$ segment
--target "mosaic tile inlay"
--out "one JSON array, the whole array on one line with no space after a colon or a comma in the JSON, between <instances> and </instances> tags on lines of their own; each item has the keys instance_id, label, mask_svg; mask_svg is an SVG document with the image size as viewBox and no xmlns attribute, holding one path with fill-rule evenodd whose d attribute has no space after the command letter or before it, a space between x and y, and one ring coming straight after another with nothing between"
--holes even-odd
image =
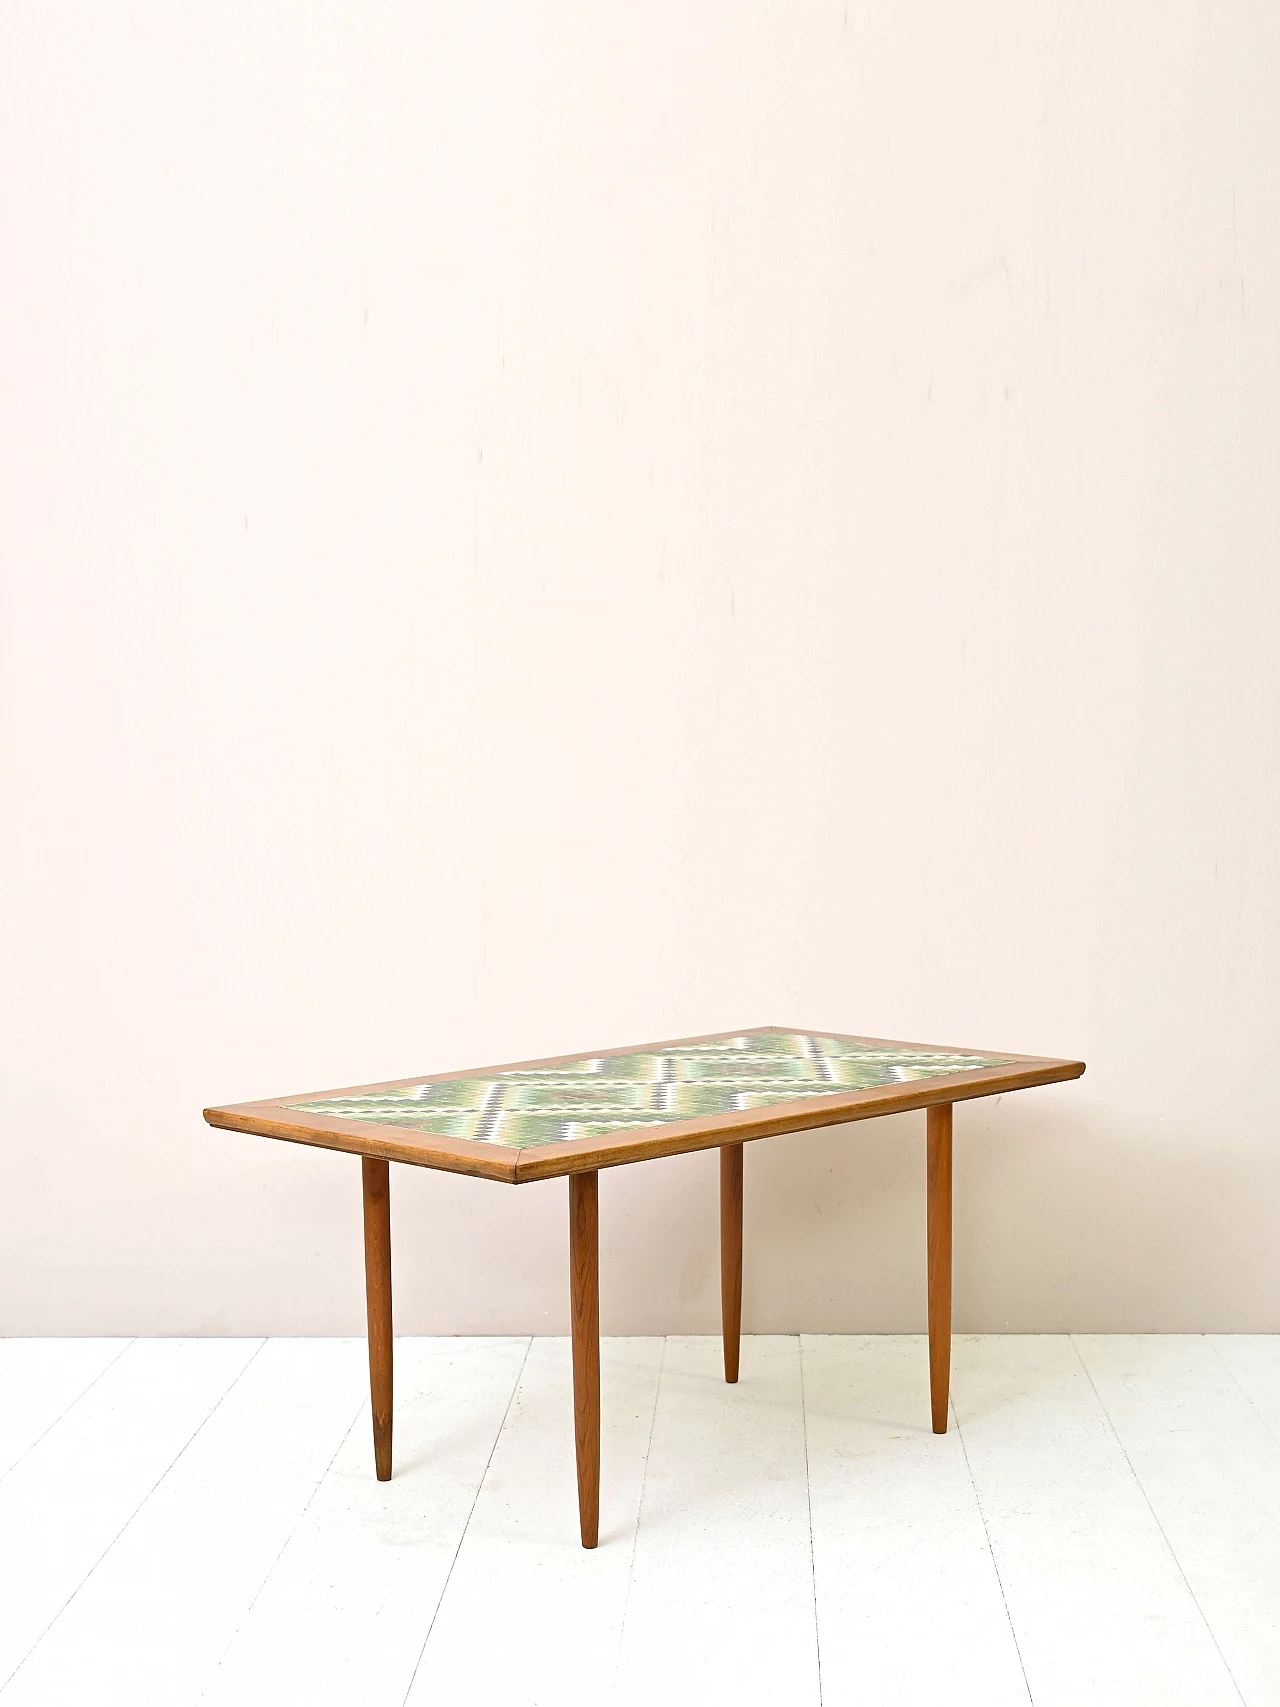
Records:
<instances>
[{"instance_id":1,"label":"mosaic tile inlay","mask_svg":"<svg viewBox=\"0 0 1280 1707\"><path fill-rule=\"evenodd\" d=\"M807 1034L758 1032L702 1043L673 1044L638 1053L595 1056L547 1067L515 1068L485 1076L456 1078L345 1097L315 1099L288 1105L295 1110L519 1148L592 1137L797 1100L1006 1064L1006 1057L859 1043Z\"/></svg>"}]
</instances>

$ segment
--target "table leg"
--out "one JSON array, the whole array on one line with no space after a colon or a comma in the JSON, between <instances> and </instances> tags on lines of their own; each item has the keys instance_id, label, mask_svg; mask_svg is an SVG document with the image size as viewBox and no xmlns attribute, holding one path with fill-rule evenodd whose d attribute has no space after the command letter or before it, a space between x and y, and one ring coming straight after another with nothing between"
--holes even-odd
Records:
<instances>
[{"instance_id":1,"label":"table leg","mask_svg":"<svg viewBox=\"0 0 1280 1707\"><path fill-rule=\"evenodd\" d=\"M743 1143L720 1146L720 1216L722 1325L724 1371L726 1383L736 1383L739 1374L741 1316L743 1211Z\"/></svg>"},{"instance_id":2,"label":"table leg","mask_svg":"<svg viewBox=\"0 0 1280 1707\"><path fill-rule=\"evenodd\" d=\"M387 1161L363 1156L362 1167L366 1290L371 1403L376 1477L388 1481L392 1475L393 1361L389 1170Z\"/></svg>"},{"instance_id":3,"label":"table leg","mask_svg":"<svg viewBox=\"0 0 1280 1707\"><path fill-rule=\"evenodd\" d=\"M927 1209L928 1321L930 1383L933 1433L944 1434L948 1425L951 1336L952 1248L952 1104L931 1105L927 1111Z\"/></svg>"},{"instance_id":4,"label":"table leg","mask_svg":"<svg viewBox=\"0 0 1280 1707\"><path fill-rule=\"evenodd\" d=\"M598 1173L593 1171L569 1175L571 1319L575 1440L581 1543L587 1550L597 1547L599 1519L600 1429L599 1293L598 1280Z\"/></svg>"}]
</instances>

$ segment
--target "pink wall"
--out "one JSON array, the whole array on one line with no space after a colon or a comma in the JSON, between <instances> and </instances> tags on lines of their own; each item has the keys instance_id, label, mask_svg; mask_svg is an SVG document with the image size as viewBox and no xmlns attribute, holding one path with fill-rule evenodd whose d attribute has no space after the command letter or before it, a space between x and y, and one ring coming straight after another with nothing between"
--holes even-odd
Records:
<instances>
[{"instance_id":1,"label":"pink wall","mask_svg":"<svg viewBox=\"0 0 1280 1707\"><path fill-rule=\"evenodd\" d=\"M957 1116L957 1326L961 1329L1269 1329L1277 1326L1280 636L1280 10L1239 6L860 5L299 7L261 1L224 7L7 5L0 14L0 784L3 872L0 1331L354 1331L362 1321L357 1164L205 1128L202 1104L765 1021L1087 1057L1084 1081L965 1109ZM747 1328L904 1329L923 1323L923 1116L762 1144L747 1154ZM403 1331L565 1329L564 1185L507 1187L402 1170L392 1180ZM709 1329L716 1320L714 1155L623 1170L602 1180L604 1329Z\"/></svg>"}]
</instances>

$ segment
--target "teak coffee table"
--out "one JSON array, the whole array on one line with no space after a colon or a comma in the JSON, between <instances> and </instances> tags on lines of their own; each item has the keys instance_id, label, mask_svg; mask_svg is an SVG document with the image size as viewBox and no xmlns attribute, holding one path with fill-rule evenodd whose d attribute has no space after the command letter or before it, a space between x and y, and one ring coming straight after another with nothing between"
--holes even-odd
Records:
<instances>
[{"instance_id":1,"label":"teak coffee table","mask_svg":"<svg viewBox=\"0 0 1280 1707\"><path fill-rule=\"evenodd\" d=\"M952 1106L954 1102L1077 1078L1084 1062L947 1048L776 1027L762 1028L211 1108L203 1112L210 1125L358 1154L362 1159L367 1315L375 1468L380 1481L391 1477L393 1392L389 1162L395 1161L515 1184L568 1176L573 1388L581 1541L594 1548L598 1538L600 1413L598 1262L598 1169L715 1147L720 1149L721 1296L725 1381L737 1381L741 1315L743 1142L908 1110L927 1109L927 1240L929 1361L933 1431L947 1431L951 1317Z\"/></svg>"}]
</instances>

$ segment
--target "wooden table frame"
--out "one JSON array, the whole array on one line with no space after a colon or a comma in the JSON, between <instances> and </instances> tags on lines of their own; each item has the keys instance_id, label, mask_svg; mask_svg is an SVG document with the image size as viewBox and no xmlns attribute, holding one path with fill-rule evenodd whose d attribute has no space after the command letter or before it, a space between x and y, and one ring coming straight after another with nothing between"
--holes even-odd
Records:
<instances>
[{"instance_id":1,"label":"wooden table frame","mask_svg":"<svg viewBox=\"0 0 1280 1707\"><path fill-rule=\"evenodd\" d=\"M805 1028L771 1026L719 1033L381 1083L208 1108L203 1117L212 1125L361 1155L370 1385L376 1476L387 1481L392 1473L393 1365L389 1163L395 1161L514 1183L566 1176L569 1190L569 1258L575 1438L581 1542L588 1549L598 1542L600 1438L598 1179L601 1168L709 1148L720 1149L721 1306L725 1380L737 1382L741 1331L743 1144L754 1139L923 1108L927 1111L927 1248L929 1371L933 1431L947 1432L951 1329L952 1115L953 1103L1076 1078L1086 1070L1083 1061L1000 1054L1000 1064L865 1089L847 1090L741 1111L633 1128L606 1138L591 1137L517 1149L296 1109L301 1102L530 1068L552 1067L604 1055L639 1053L763 1033L805 1033ZM806 1035L877 1047L946 1052L941 1046L917 1045L821 1030Z\"/></svg>"}]
</instances>

